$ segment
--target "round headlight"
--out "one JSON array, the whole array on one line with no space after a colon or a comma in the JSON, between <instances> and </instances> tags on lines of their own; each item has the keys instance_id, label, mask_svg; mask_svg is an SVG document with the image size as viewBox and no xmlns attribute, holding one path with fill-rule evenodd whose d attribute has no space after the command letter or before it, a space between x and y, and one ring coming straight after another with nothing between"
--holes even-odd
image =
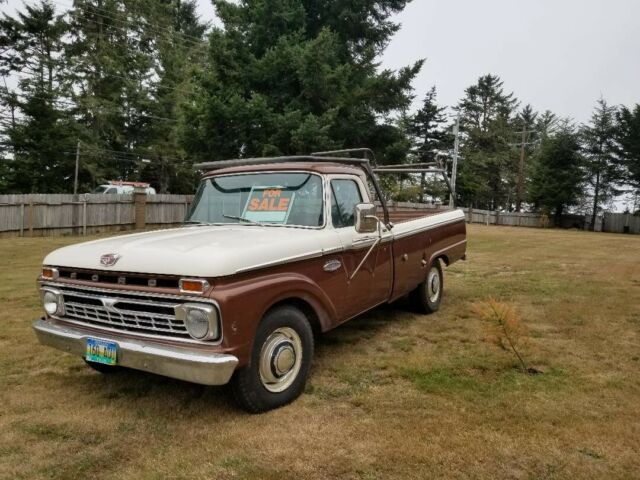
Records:
<instances>
[{"instance_id":1,"label":"round headlight","mask_svg":"<svg viewBox=\"0 0 640 480\"><path fill-rule=\"evenodd\" d=\"M175 307L175 318L183 322L188 334L193 338L197 340L209 340L218 339L220 332L218 311L215 306L203 303L185 303Z\"/></svg>"},{"instance_id":2,"label":"round headlight","mask_svg":"<svg viewBox=\"0 0 640 480\"><path fill-rule=\"evenodd\" d=\"M194 338L199 339L204 339L209 333L209 317L208 313L200 309L191 308L187 310L186 323L187 332Z\"/></svg>"},{"instance_id":3,"label":"round headlight","mask_svg":"<svg viewBox=\"0 0 640 480\"><path fill-rule=\"evenodd\" d=\"M45 291L42 298L43 300L43 305L45 310L48 315L54 315L61 310L61 297L53 292L51 291Z\"/></svg>"}]
</instances>

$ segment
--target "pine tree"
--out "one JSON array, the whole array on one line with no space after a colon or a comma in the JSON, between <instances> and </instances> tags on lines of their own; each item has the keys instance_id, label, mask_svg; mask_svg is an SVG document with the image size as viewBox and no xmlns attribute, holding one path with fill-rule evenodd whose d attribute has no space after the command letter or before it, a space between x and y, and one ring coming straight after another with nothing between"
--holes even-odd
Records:
<instances>
[{"instance_id":1,"label":"pine tree","mask_svg":"<svg viewBox=\"0 0 640 480\"><path fill-rule=\"evenodd\" d=\"M566 120L557 133L543 138L529 186L529 199L537 208L555 214L557 224L566 208L578 204L582 196L584 181L584 157L582 156L579 136L572 125Z\"/></svg>"},{"instance_id":2,"label":"pine tree","mask_svg":"<svg viewBox=\"0 0 640 480\"><path fill-rule=\"evenodd\" d=\"M145 1L125 0L76 0L70 13L71 37L67 50L67 58L72 75L73 99L77 106L79 121L83 127L82 138L85 149L82 173L86 182L97 182L113 179L126 179L135 174L138 166L133 155L144 142L152 120L153 46L154 36L144 15L148 13L149 4Z\"/></svg>"},{"instance_id":3,"label":"pine tree","mask_svg":"<svg viewBox=\"0 0 640 480\"><path fill-rule=\"evenodd\" d=\"M616 141L616 108L608 105L604 98L600 98L592 114L590 124L583 126L582 134L586 159L585 165L587 176L593 192L591 228L594 228L596 217L602 203L619 193L619 184L622 180L622 172L618 154L619 148Z\"/></svg>"},{"instance_id":4,"label":"pine tree","mask_svg":"<svg viewBox=\"0 0 640 480\"><path fill-rule=\"evenodd\" d=\"M75 125L68 109L66 83L66 73L62 57L64 47L63 38L67 31L67 25L61 15L57 15L53 6L46 0L37 4L27 5L14 16L4 15L0 23L0 43L7 48L0 61L3 74L19 73L18 92L5 92L5 99L12 108L12 119L5 130L13 160L4 162L4 174L7 192L51 192L70 191L72 184L73 163L68 151L72 147Z\"/></svg>"},{"instance_id":5,"label":"pine tree","mask_svg":"<svg viewBox=\"0 0 640 480\"><path fill-rule=\"evenodd\" d=\"M146 142L140 148L151 161L140 172L141 179L148 181L161 193L169 191L173 193L192 193L196 180L196 173L179 145L181 107L195 87L193 80L201 68L202 59L206 52L206 43L202 40L207 26L198 19L196 0L163 0L151 5L147 18L152 25L155 38L154 69L157 79L152 88L154 101L151 107L153 117L148 129ZM176 119L171 121L161 119Z\"/></svg>"},{"instance_id":6,"label":"pine tree","mask_svg":"<svg viewBox=\"0 0 640 480\"><path fill-rule=\"evenodd\" d=\"M217 159L259 155L305 153L313 150L367 145L378 152L381 162L390 159L400 161L402 136L390 117L394 113L409 106L412 80L420 69L422 62L395 72L377 69L377 58L398 26L388 19L405 6L406 0L370 0L348 1L308 0L241 1L237 3L223 0L214 0L218 15L225 29L215 28L210 36L210 54L190 107L185 110L186 126L182 136L184 146L195 159Z\"/></svg>"},{"instance_id":7,"label":"pine tree","mask_svg":"<svg viewBox=\"0 0 640 480\"><path fill-rule=\"evenodd\" d=\"M439 106L437 103L437 95L435 85L426 94L421 108L410 118L408 130L413 140L413 147L412 152L417 162L423 163L435 161L437 150L441 150L449 147L451 139L445 127L447 122L446 113L446 107Z\"/></svg>"},{"instance_id":8,"label":"pine tree","mask_svg":"<svg viewBox=\"0 0 640 480\"><path fill-rule=\"evenodd\" d=\"M636 195L640 194L640 104L636 104L634 108L630 109L623 106L617 114L617 124L618 140L620 145L625 173L624 181L634 190Z\"/></svg>"},{"instance_id":9,"label":"pine tree","mask_svg":"<svg viewBox=\"0 0 640 480\"><path fill-rule=\"evenodd\" d=\"M452 135L445 126L447 122L446 113L446 107L437 105L437 95L435 85L426 94L421 108L412 116L407 119L407 131L411 140L410 162L415 163L431 163L437 160L439 152L450 148L453 143ZM431 181L432 179L427 179L424 173L420 176L420 189L423 194L426 190L427 180ZM433 181L430 190L435 197L440 191L436 192L438 183Z\"/></svg>"},{"instance_id":10,"label":"pine tree","mask_svg":"<svg viewBox=\"0 0 640 480\"><path fill-rule=\"evenodd\" d=\"M512 132L512 116L517 103L512 93L508 94L504 92L503 83L497 75L486 75L479 78L477 82L465 90L465 97L459 102L457 109L461 115L461 130L463 134L462 160L459 169L458 189L462 203L492 209L509 206L511 202L510 193L515 178L513 152L509 145Z\"/></svg>"}]
</instances>

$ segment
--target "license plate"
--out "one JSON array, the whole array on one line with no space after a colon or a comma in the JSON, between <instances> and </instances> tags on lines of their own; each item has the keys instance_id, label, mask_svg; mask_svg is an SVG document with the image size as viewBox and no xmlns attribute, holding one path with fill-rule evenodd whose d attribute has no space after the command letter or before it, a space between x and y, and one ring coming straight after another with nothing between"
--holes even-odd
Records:
<instances>
[{"instance_id":1,"label":"license plate","mask_svg":"<svg viewBox=\"0 0 640 480\"><path fill-rule=\"evenodd\" d=\"M86 345L86 360L88 361L110 365L116 365L117 347L117 343L108 341L90 338L87 338Z\"/></svg>"}]
</instances>

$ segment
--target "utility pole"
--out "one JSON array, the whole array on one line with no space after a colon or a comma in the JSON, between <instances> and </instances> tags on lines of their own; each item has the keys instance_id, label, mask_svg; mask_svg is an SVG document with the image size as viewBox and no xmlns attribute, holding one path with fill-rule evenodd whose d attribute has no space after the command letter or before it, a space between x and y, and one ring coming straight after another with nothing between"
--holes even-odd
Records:
<instances>
[{"instance_id":1,"label":"utility pole","mask_svg":"<svg viewBox=\"0 0 640 480\"><path fill-rule=\"evenodd\" d=\"M76 154L75 165L74 186L74 190L73 194L77 196L78 192L78 176L79 172L80 150L80 141L78 138L77 145Z\"/></svg>"},{"instance_id":2,"label":"utility pole","mask_svg":"<svg viewBox=\"0 0 640 480\"><path fill-rule=\"evenodd\" d=\"M457 167L459 155L459 130L460 114L458 114L456 118L456 122L453 129L454 137L454 149L453 153L452 164L451 183L452 191L450 195L450 207L453 207L455 202L456 186L457 171Z\"/></svg>"},{"instance_id":3,"label":"utility pole","mask_svg":"<svg viewBox=\"0 0 640 480\"><path fill-rule=\"evenodd\" d=\"M526 125L523 124L521 144L520 147L520 159L519 163L517 184L516 201L516 212L520 212L523 200L524 194L524 179L525 157L525 147L527 139L526 137L527 135Z\"/></svg>"}]
</instances>

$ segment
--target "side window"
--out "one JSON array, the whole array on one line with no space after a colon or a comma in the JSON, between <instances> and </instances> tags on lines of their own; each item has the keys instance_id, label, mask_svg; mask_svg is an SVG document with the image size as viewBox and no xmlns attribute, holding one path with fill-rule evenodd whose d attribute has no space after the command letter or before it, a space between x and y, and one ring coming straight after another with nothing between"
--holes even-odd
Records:
<instances>
[{"instance_id":1,"label":"side window","mask_svg":"<svg viewBox=\"0 0 640 480\"><path fill-rule=\"evenodd\" d=\"M112 188L108 188L105 192L107 194L116 194L117 192L117 188L115 187L110 187Z\"/></svg>"},{"instance_id":2,"label":"side window","mask_svg":"<svg viewBox=\"0 0 640 480\"><path fill-rule=\"evenodd\" d=\"M354 211L356 205L362 202L362 198L357 184L354 180L336 179L331 181L332 202L331 207L332 222L335 228L341 228L355 225Z\"/></svg>"}]
</instances>

